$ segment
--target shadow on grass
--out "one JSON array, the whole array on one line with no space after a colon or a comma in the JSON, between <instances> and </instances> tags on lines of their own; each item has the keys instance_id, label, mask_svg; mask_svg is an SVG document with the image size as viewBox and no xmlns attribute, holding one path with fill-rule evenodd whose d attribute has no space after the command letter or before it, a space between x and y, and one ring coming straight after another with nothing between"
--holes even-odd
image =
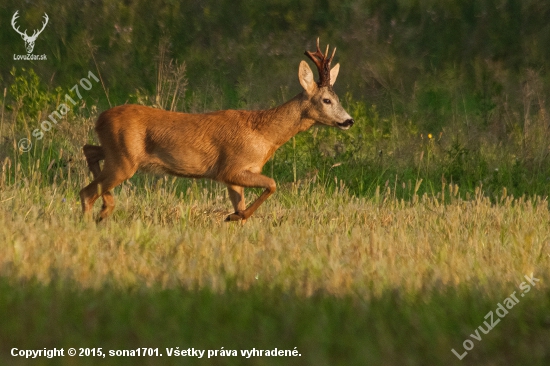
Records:
<instances>
[{"instance_id":1,"label":"shadow on grass","mask_svg":"<svg viewBox=\"0 0 550 366\"><path fill-rule=\"evenodd\" d=\"M18 283L0 278L0 363L15 365L135 364L158 365L181 364L218 365L437 365L445 364L540 365L550 364L550 291L539 288L527 293L488 334L478 332L482 340L475 340L471 336L489 311L494 311L507 296L488 296L478 290L464 286L443 288L424 295L406 296L395 290L370 299L340 298L320 294L305 298L260 286L245 291L230 287L223 295L201 290L139 288L130 290L107 287L98 290L78 289L75 284L63 282L47 285L25 282ZM66 351L70 348L102 348L102 352L143 347L158 348L163 357L68 357ZM64 348L66 357L29 359L10 356L13 347L24 349ZM177 348L181 350L192 348L201 350L236 350L238 356L220 356L208 358L208 351L199 359L195 357L168 357L166 348ZM295 346L301 357L243 357L240 350L294 350ZM452 347L460 354L464 353L463 342L469 338L475 347L460 361L451 351Z\"/></svg>"}]
</instances>

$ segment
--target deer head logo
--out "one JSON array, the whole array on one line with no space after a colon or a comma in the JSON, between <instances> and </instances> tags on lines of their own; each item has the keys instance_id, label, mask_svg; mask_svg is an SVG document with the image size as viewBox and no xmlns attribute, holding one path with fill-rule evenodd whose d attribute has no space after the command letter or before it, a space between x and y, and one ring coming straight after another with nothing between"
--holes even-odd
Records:
<instances>
[{"instance_id":1,"label":"deer head logo","mask_svg":"<svg viewBox=\"0 0 550 366\"><path fill-rule=\"evenodd\" d=\"M17 10L13 16L11 22L12 26L15 31L21 35L25 43L25 46L27 53L31 54L34 48L35 42L39 34L43 31L47 24L49 19L46 13L44 13L44 20L42 28L38 31L39 30L35 30L31 36L27 35L27 29L23 32L20 31L18 26L16 26L16 20L19 16Z\"/></svg>"}]
</instances>

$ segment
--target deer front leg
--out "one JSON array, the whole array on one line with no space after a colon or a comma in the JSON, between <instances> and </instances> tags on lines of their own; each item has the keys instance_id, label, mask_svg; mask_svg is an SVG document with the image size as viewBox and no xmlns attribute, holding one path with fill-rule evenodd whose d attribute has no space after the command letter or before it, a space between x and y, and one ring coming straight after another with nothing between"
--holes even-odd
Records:
<instances>
[{"instance_id":1,"label":"deer front leg","mask_svg":"<svg viewBox=\"0 0 550 366\"><path fill-rule=\"evenodd\" d=\"M274 180L261 174L248 171L245 171L231 178L227 183L230 194L230 197L233 203L232 193L236 198L239 190L234 190L235 194L230 191L237 186L242 189L242 200L238 200L238 205L235 213L228 216L225 221L235 221L248 219L267 198L275 192L276 188L276 184ZM244 209L244 187L257 188L265 188L265 190L248 208Z\"/></svg>"}]
</instances>

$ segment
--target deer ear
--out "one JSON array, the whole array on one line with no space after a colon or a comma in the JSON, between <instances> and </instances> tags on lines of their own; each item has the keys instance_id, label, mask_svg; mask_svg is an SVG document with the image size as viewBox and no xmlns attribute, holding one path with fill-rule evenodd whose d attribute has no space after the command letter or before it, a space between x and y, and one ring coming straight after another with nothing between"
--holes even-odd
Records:
<instances>
[{"instance_id":1,"label":"deer ear","mask_svg":"<svg viewBox=\"0 0 550 366\"><path fill-rule=\"evenodd\" d=\"M340 64L338 63L331 69L330 74L330 85L333 86L337 78L339 72Z\"/></svg>"},{"instance_id":2,"label":"deer ear","mask_svg":"<svg viewBox=\"0 0 550 366\"><path fill-rule=\"evenodd\" d=\"M314 80L313 72L309 66L306 62L302 60L299 67L299 75L298 73L300 83L304 89L308 94L312 94L317 86Z\"/></svg>"}]
</instances>

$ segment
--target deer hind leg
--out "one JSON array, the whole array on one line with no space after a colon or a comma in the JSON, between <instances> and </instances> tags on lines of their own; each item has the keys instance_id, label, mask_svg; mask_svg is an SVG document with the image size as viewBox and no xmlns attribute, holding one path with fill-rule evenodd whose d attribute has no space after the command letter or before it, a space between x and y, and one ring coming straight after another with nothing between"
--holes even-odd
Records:
<instances>
[{"instance_id":1,"label":"deer hind leg","mask_svg":"<svg viewBox=\"0 0 550 366\"><path fill-rule=\"evenodd\" d=\"M97 179L101 172L100 166L99 162L105 159L103 148L101 146L91 145L83 145L84 156L85 155L88 166L93 175L94 179ZM103 202L102 209L100 213L100 218L102 219L110 215L114 209L115 204L114 202L114 198L111 191L108 191L102 194L102 198ZM84 207L84 201L83 204L83 209Z\"/></svg>"},{"instance_id":2,"label":"deer hind leg","mask_svg":"<svg viewBox=\"0 0 550 366\"><path fill-rule=\"evenodd\" d=\"M98 222L104 219L111 214L115 206L113 194L109 191L133 175L116 176L104 174L105 170L87 186L83 188L80 192L81 201L84 215L89 216L92 210L94 202L101 196L103 196L104 204L97 220Z\"/></svg>"},{"instance_id":3,"label":"deer hind leg","mask_svg":"<svg viewBox=\"0 0 550 366\"><path fill-rule=\"evenodd\" d=\"M103 150L101 146L89 145L84 145L83 150L88 166L94 177L94 179L98 177L101 171L99 161L104 160L105 156Z\"/></svg>"},{"instance_id":4,"label":"deer hind leg","mask_svg":"<svg viewBox=\"0 0 550 366\"><path fill-rule=\"evenodd\" d=\"M113 165L109 164L109 160L106 160L104 168L100 173L97 178L92 181L89 185L83 188L80 192L81 201L84 215L86 216L90 215L94 203L101 195L104 200L104 205L97 220L100 221L110 215L113 210L115 205L113 196L110 191L124 181L133 176L137 169L126 166L126 167L122 164Z\"/></svg>"},{"instance_id":5,"label":"deer hind leg","mask_svg":"<svg viewBox=\"0 0 550 366\"><path fill-rule=\"evenodd\" d=\"M245 171L233 177L227 184L235 185L241 187L250 187L265 188L264 192L247 208L243 210L240 210L241 207L234 213L228 216L225 221L235 221L248 219L267 198L275 192L276 188L276 184L274 180L261 174L248 171ZM244 207L244 188L243 189L243 199L242 204Z\"/></svg>"},{"instance_id":6,"label":"deer hind leg","mask_svg":"<svg viewBox=\"0 0 550 366\"><path fill-rule=\"evenodd\" d=\"M230 185L228 183L227 187L230 199L235 210L235 213L244 211L246 208L245 202L244 187L240 186ZM241 219L243 224L246 222L246 219ZM230 220L225 220L228 221Z\"/></svg>"}]
</instances>

